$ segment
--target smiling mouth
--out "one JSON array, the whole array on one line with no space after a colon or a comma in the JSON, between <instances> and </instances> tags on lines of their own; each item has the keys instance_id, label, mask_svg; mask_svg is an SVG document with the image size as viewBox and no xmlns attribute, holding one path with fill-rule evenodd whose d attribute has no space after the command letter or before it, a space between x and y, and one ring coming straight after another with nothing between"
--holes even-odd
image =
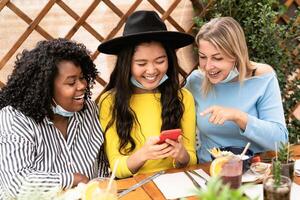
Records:
<instances>
[{"instance_id":1,"label":"smiling mouth","mask_svg":"<svg viewBox=\"0 0 300 200\"><path fill-rule=\"evenodd\" d=\"M155 80L157 76L144 76L145 79L150 81L154 81Z\"/></svg>"},{"instance_id":2,"label":"smiling mouth","mask_svg":"<svg viewBox=\"0 0 300 200\"><path fill-rule=\"evenodd\" d=\"M82 100L83 99L85 95L83 93L82 95L75 97L72 99L78 100Z\"/></svg>"},{"instance_id":3,"label":"smiling mouth","mask_svg":"<svg viewBox=\"0 0 300 200\"><path fill-rule=\"evenodd\" d=\"M212 72L207 72L208 75L212 78L217 78L221 71L210 71Z\"/></svg>"}]
</instances>

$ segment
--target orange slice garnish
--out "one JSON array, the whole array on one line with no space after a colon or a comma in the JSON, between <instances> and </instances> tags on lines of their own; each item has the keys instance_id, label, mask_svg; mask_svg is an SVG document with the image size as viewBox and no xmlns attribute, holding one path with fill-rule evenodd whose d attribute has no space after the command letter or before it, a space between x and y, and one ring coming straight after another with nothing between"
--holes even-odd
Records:
<instances>
[{"instance_id":1,"label":"orange slice garnish","mask_svg":"<svg viewBox=\"0 0 300 200\"><path fill-rule=\"evenodd\" d=\"M231 158L227 156L221 156L223 157L219 157L213 160L210 166L210 175L213 176L218 176L220 173L222 169L224 164Z\"/></svg>"}]
</instances>

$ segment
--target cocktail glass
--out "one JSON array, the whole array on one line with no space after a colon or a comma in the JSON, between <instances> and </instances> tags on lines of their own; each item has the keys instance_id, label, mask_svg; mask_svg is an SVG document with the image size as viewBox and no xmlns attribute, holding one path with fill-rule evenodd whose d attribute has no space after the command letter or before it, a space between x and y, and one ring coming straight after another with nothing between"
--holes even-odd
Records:
<instances>
[{"instance_id":1,"label":"cocktail glass","mask_svg":"<svg viewBox=\"0 0 300 200\"><path fill-rule=\"evenodd\" d=\"M239 156L234 155L232 156L228 156L228 161L223 164L220 172L220 176L224 184L229 184L230 188L238 189L241 185L242 174L243 168L243 162L240 158Z\"/></svg>"}]
</instances>

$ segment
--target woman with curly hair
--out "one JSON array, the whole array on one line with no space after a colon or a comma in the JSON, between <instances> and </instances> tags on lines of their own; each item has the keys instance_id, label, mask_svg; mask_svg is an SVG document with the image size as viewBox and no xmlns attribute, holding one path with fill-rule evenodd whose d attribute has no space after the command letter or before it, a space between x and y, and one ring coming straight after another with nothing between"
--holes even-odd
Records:
<instances>
[{"instance_id":1,"label":"woman with curly hair","mask_svg":"<svg viewBox=\"0 0 300 200\"><path fill-rule=\"evenodd\" d=\"M90 90L96 76L96 69L85 46L65 39L56 39L49 41L40 41L35 48L29 51L25 50L18 56L12 74L9 78L7 84L0 92L0 199L22 198L26 199L34 196L38 198L49 198L49 191L54 193L59 190L75 186L81 182L87 183L89 179L99 176L107 176L108 165L101 147L104 139L100 127L98 116L98 108L90 99L91 94Z\"/></svg>"},{"instance_id":2,"label":"woman with curly hair","mask_svg":"<svg viewBox=\"0 0 300 200\"><path fill-rule=\"evenodd\" d=\"M166 26L156 13L152 11L138 11L130 15L126 23L123 36L102 43L98 48L100 52L117 55L117 61L109 82L102 94L100 101L100 122L105 133L106 143L105 148L110 166L114 166L117 160L121 160L115 175L120 178L128 177L138 173L147 173L175 167L182 167L196 163L195 146L195 114L194 101L192 95L180 85L179 76L179 67L175 51L177 49L193 43L193 37L185 33L167 31ZM164 143L159 144L160 131L179 128L182 130L182 135L176 140L167 139Z\"/></svg>"}]
</instances>

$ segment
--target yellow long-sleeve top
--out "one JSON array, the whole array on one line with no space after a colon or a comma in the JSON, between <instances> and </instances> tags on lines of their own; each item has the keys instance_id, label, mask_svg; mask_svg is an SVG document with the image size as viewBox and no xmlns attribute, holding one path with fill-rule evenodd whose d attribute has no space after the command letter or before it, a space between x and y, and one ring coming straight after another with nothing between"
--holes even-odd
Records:
<instances>
[{"instance_id":1,"label":"yellow long-sleeve top","mask_svg":"<svg viewBox=\"0 0 300 200\"><path fill-rule=\"evenodd\" d=\"M160 100L160 93L147 93L143 94L133 94L130 100L130 106L135 113L140 124L141 125L133 124L131 134L136 144L134 151L127 155L120 154L119 149L119 137L117 133L115 124L108 129L105 135L105 150L112 170L115 163L119 158L119 164L115 175L119 178L125 178L133 175L127 165L127 160L129 156L144 145L149 136L159 136L162 123L161 114L162 110ZM182 89L183 96L184 112L181 121L181 127L183 135L183 144L190 157L189 165L196 164L197 160L195 150L195 112L194 99L190 92L185 89ZM101 95L100 104L100 116L99 116L102 129L105 130L112 116L113 94L109 91ZM171 157L155 160L149 160L141 167L137 173L147 173L173 168L173 160Z\"/></svg>"}]
</instances>

